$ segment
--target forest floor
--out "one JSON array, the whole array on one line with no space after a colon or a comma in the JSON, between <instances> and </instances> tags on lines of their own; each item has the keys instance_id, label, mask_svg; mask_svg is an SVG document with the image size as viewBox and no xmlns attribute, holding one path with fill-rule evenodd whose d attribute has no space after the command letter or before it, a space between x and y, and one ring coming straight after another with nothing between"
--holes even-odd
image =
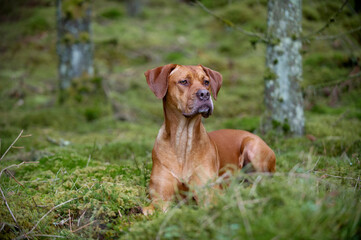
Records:
<instances>
[{"instance_id":1,"label":"forest floor","mask_svg":"<svg viewBox=\"0 0 361 240\"><path fill-rule=\"evenodd\" d=\"M77 79L65 102L59 103L56 45L55 8L52 0L31 1L22 7L10 6L11 11L0 11L0 34L2 38L0 45L0 157L0 183L2 198L0 206L0 239L60 237L74 239L92 238L157 239L361 239L361 80L360 75L361 33L340 34L360 26L361 17L349 4L326 30L303 43L303 88L305 100L306 134L300 138L259 131L263 112L263 80L265 73L265 45L231 28L225 26L199 7L173 1L160 0L148 1L139 17L128 17L123 1L93 1L93 28L95 78L88 82L86 77ZM149 204L147 188L152 165L151 152L155 138L163 120L162 104L148 88L143 73L147 70L168 63L201 64L223 73L224 82L216 101L214 114L203 122L208 131L225 128L249 130L262 137L277 154L277 173L272 176L257 174L246 175L241 172L228 181L229 186L219 194L213 204L205 206L179 202L166 213L158 212L151 216L139 215L140 207ZM217 14L251 31L266 32L267 5L265 0L224 1L202 1ZM342 1L304 1L303 2L303 35L314 32L323 27L340 7ZM200 196L210 190L206 187L200 190ZM16 139L14 146L6 151Z\"/></svg>"}]
</instances>

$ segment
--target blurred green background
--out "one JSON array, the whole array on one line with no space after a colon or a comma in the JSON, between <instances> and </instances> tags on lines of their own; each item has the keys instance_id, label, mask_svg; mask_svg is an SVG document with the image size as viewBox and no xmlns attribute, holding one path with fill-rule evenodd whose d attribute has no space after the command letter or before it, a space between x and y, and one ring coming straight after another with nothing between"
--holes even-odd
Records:
<instances>
[{"instance_id":1,"label":"blurred green background","mask_svg":"<svg viewBox=\"0 0 361 240\"><path fill-rule=\"evenodd\" d=\"M92 38L94 46L94 78L77 78L64 103L59 103L58 58L56 52L56 17L55 0L5 0L0 3L0 122L1 156L22 130L33 136L20 139L15 145L25 149L12 149L0 163L1 169L25 161L36 161L40 163L24 165L1 175L0 183L10 207L18 221L17 227L3 202L0 211L0 237L13 238L29 231L42 216L54 206L73 198L78 198L50 213L29 236L35 238L53 235L74 239L89 238L164 239L272 239L357 239L361 237L360 175L361 171L361 82L360 71L361 31L341 34L361 26L360 7L356 0L350 1L329 27L315 38L303 42L303 78L302 87L305 100L306 136L295 138L259 131L263 112L263 79L265 75L265 45L221 23L197 5L175 0L145 0L138 15L129 17L126 1L117 0L92 1ZM198 207L192 204L178 206L166 214L160 213L150 217L139 215L139 206L147 205L147 188L151 167L151 150L158 130L163 120L162 104L148 88L143 74L146 70L170 63L191 65L201 64L222 73L224 81L215 105L214 115L204 121L207 131L225 128L243 129L259 134L276 151L278 175L272 178L252 176L245 182L236 177L214 206ZM267 25L267 0L202 0L204 4L216 14L250 31L265 32ZM342 5L342 1L319 1L303 0L303 35L319 30ZM68 219L70 215L72 220L72 230ZM24 185L19 185L11 175Z\"/></svg>"}]
</instances>

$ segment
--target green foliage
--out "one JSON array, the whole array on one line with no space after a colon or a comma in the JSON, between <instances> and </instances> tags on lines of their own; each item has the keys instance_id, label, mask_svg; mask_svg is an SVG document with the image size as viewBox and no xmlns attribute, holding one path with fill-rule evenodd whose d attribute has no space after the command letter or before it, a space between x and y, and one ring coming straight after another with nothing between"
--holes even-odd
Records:
<instances>
[{"instance_id":1,"label":"green foliage","mask_svg":"<svg viewBox=\"0 0 361 240\"><path fill-rule=\"evenodd\" d=\"M50 25L47 20L47 19L41 16L36 16L32 18L27 22L26 26L28 34L33 34L38 32L42 32L50 29Z\"/></svg>"},{"instance_id":2,"label":"green foliage","mask_svg":"<svg viewBox=\"0 0 361 240\"><path fill-rule=\"evenodd\" d=\"M313 7L315 6L306 5L304 6L303 6L302 10L302 14L304 18L308 20L313 22L314 21L318 21L320 19L319 12Z\"/></svg>"},{"instance_id":3,"label":"green foliage","mask_svg":"<svg viewBox=\"0 0 361 240\"><path fill-rule=\"evenodd\" d=\"M257 129L258 129L260 125L260 121L259 117L245 117L239 118L241 117L237 117L235 118L230 118L223 122L222 124L222 128L239 129L245 130L248 131L253 132Z\"/></svg>"},{"instance_id":4,"label":"green foliage","mask_svg":"<svg viewBox=\"0 0 361 240\"><path fill-rule=\"evenodd\" d=\"M110 8L108 9L107 9L100 13L100 16L104 18L106 18L112 20L116 20L124 16L124 12L125 11L114 8Z\"/></svg>"}]
</instances>

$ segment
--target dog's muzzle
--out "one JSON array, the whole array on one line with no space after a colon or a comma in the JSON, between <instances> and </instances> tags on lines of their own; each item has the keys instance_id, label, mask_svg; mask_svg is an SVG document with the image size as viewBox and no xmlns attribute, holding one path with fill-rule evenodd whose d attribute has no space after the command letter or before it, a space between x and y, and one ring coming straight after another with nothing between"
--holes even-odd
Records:
<instances>
[{"instance_id":1,"label":"dog's muzzle","mask_svg":"<svg viewBox=\"0 0 361 240\"><path fill-rule=\"evenodd\" d=\"M212 114L213 110L213 104L209 91L205 89L201 89L196 92L196 97L191 113L184 113L182 114L186 117L192 117L198 114L200 114L205 118L207 118Z\"/></svg>"}]
</instances>

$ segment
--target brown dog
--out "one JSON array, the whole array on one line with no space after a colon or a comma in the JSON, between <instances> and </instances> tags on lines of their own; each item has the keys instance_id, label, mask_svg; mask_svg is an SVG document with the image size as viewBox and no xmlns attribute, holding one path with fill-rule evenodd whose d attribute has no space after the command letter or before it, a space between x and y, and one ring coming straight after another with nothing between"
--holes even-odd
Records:
<instances>
[{"instance_id":1,"label":"brown dog","mask_svg":"<svg viewBox=\"0 0 361 240\"><path fill-rule=\"evenodd\" d=\"M276 160L274 152L268 147L266 143L257 136L249 132L238 130L220 130L207 133L201 121L202 116L206 118L213 113L213 104L210 94L210 90L215 100L222 83L222 77L220 73L200 65L196 66L188 66L169 64L164 66L149 70L145 74L147 83L158 99L163 99L164 121L156 139L152 153L153 166L149 186L150 197L152 201L151 205L143 209L144 214L151 214L156 206L165 211L172 200L177 190L188 190L187 186L201 186L224 173L227 166L235 166L240 169L250 162L255 171L268 172L274 172Z\"/></svg>"}]
</instances>

